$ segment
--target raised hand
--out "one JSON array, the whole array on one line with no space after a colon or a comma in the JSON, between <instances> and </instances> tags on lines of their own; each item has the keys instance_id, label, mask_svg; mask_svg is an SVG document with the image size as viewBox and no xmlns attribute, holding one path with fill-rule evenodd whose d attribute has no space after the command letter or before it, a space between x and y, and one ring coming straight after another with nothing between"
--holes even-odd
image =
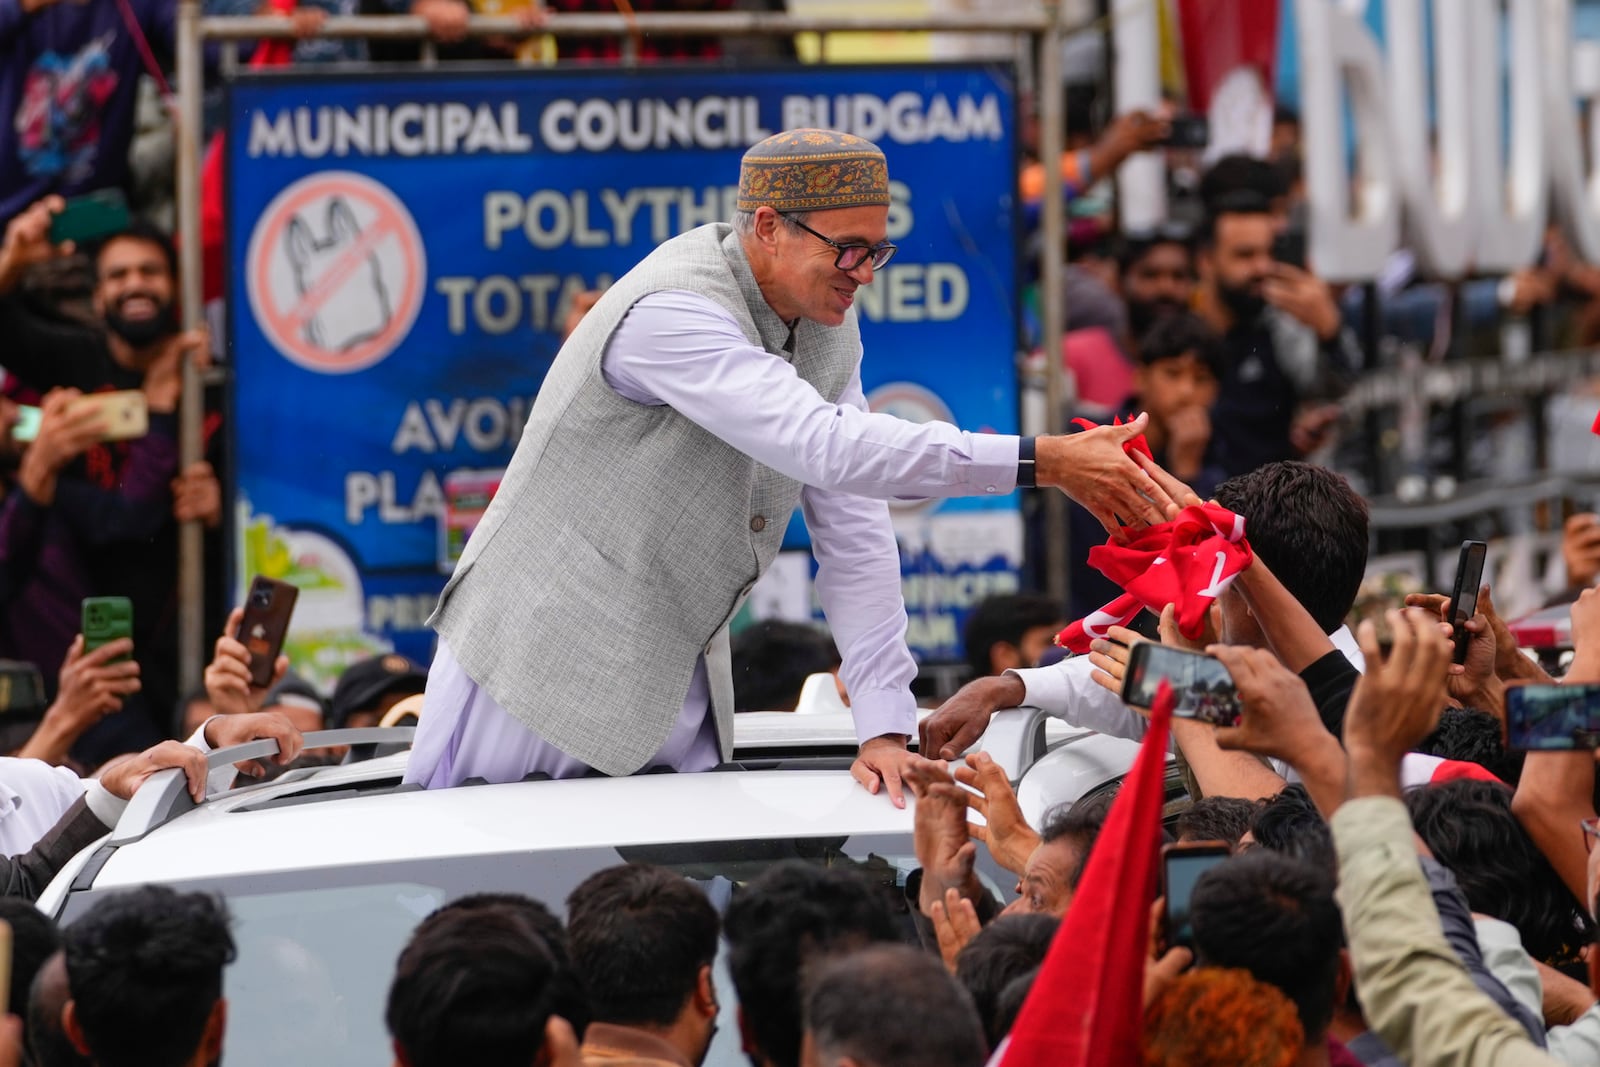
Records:
<instances>
[{"instance_id":1,"label":"raised hand","mask_svg":"<svg viewBox=\"0 0 1600 1067\"><path fill-rule=\"evenodd\" d=\"M264 688L251 685L251 653L235 636L242 620L243 608L236 607L230 612L222 635L215 642L213 659L204 672L204 684L212 704L219 715L237 715L258 711L268 691L282 679L289 666L288 657L280 655L275 663L271 685Z\"/></svg>"},{"instance_id":2,"label":"raised hand","mask_svg":"<svg viewBox=\"0 0 1600 1067\"><path fill-rule=\"evenodd\" d=\"M973 839L984 842L997 863L1020 878L1029 859L1040 843L1040 837L1027 822L1004 770L986 752L968 754L964 765L957 765L953 771L955 779L969 790L966 800L967 805L984 818L984 824L968 823L967 831Z\"/></svg>"},{"instance_id":3,"label":"raised hand","mask_svg":"<svg viewBox=\"0 0 1600 1067\"><path fill-rule=\"evenodd\" d=\"M954 760L980 740L996 711L1021 705L1026 695L1024 684L1012 674L976 679L962 687L953 696L919 724L919 751L929 759Z\"/></svg>"},{"instance_id":4,"label":"raised hand","mask_svg":"<svg viewBox=\"0 0 1600 1067\"><path fill-rule=\"evenodd\" d=\"M1423 610L1410 608L1387 613L1394 639L1388 661L1383 661L1375 627L1370 620L1362 623L1356 636L1367 661L1367 671L1356 685L1346 712L1344 739L1351 765L1350 795L1400 795L1399 769L1402 758L1434 729L1445 702L1446 669L1452 660L1453 646L1436 619Z\"/></svg>"}]
</instances>

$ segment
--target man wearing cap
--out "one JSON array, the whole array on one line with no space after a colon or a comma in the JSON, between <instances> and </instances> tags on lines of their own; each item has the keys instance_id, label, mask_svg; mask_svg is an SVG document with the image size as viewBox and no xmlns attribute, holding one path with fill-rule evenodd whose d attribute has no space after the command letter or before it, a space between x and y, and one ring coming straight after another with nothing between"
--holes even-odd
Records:
<instances>
[{"instance_id":1,"label":"man wearing cap","mask_svg":"<svg viewBox=\"0 0 1600 1067\"><path fill-rule=\"evenodd\" d=\"M431 621L440 638L406 780L443 788L473 777L510 782L536 770L556 777L712 768L733 752L733 701L728 624L776 555L795 506L803 508L818 564L817 591L840 650L861 748L852 774L874 794L883 785L898 805L916 717L898 551L885 500L896 498L1010 493L1017 485L1061 487L1107 523L1162 520L1166 497L1121 448L1144 424L1038 439L970 434L943 422L916 424L865 409L854 295L897 251L886 239L890 199L886 161L875 144L843 133L801 129L778 134L750 148L741 165L738 210L731 224L706 225L664 243L608 290L577 326L551 366L500 490L473 535Z\"/></svg>"},{"instance_id":2,"label":"man wearing cap","mask_svg":"<svg viewBox=\"0 0 1600 1067\"><path fill-rule=\"evenodd\" d=\"M388 654L359 661L346 668L336 684L330 703L328 722L331 729L376 727L389 709L405 698L423 692L427 676L420 666L404 656L396 654Z\"/></svg>"}]
</instances>

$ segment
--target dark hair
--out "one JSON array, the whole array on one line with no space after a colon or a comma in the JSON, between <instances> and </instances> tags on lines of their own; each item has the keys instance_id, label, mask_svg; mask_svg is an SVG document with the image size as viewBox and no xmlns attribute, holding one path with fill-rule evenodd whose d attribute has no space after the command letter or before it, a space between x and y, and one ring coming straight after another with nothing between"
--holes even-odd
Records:
<instances>
[{"instance_id":1,"label":"dark hair","mask_svg":"<svg viewBox=\"0 0 1600 1067\"><path fill-rule=\"evenodd\" d=\"M1450 706L1445 708L1434 731L1417 746L1417 751L1442 758L1476 763L1513 787L1519 783L1526 753L1508 751L1503 741L1500 722L1491 714L1480 709Z\"/></svg>"},{"instance_id":2,"label":"dark hair","mask_svg":"<svg viewBox=\"0 0 1600 1067\"><path fill-rule=\"evenodd\" d=\"M1252 472L1224 480L1214 492L1217 503L1245 517L1247 537L1252 548L1284 586L1328 634L1338 629L1353 605L1365 573L1369 544L1369 505L1341 475L1321 467L1297 461L1280 461L1263 465Z\"/></svg>"},{"instance_id":3,"label":"dark hair","mask_svg":"<svg viewBox=\"0 0 1600 1067\"><path fill-rule=\"evenodd\" d=\"M31 902L17 897L0 897L0 919L9 924L11 931L11 963L9 1000L4 1010L26 1020L30 988L35 977L47 959L60 948L61 938L54 922Z\"/></svg>"},{"instance_id":4,"label":"dark hair","mask_svg":"<svg viewBox=\"0 0 1600 1067\"><path fill-rule=\"evenodd\" d=\"M962 948L957 956L955 976L972 997L990 1047L996 1047L1002 1035L997 1030L997 1011L999 1000L1010 983L1018 977L1036 970L1042 963L1060 925L1060 918L1048 915L1033 913L1003 915L982 928L975 937Z\"/></svg>"},{"instance_id":5,"label":"dark hair","mask_svg":"<svg viewBox=\"0 0 1600 1067\"><path fill-rule=\"evenodd\" d=\"M1168 227L1152 232L1129 235L1123 238L1117 248L1117 264L1119 277L1124 276L1155 249L1166 246L1178 246L1192 259L1195 249L1195 237L1191 230Z\"/></svg>"},{"instance_id":6,"label":"dark hair","mask_svg":"<svg viewBox=\"0 0 1600 1067\"><path fill-rule=\"evenodd\" d=\"M93 250L93 260L96 283L99 279L100 260L105 251L112 243L123 240L135 241L156 245L161 252L171 276L175 281L179 274L177 251L172 238L162 229L142 219L133 219L127 227L100 240Z\"/></svg>"},{"instance_id":7,"label":"dark hair","mask_svg":"<svg viewBox=\"0 0 1600 1067\"><path fill-rule=\"evenodd\" d=\"M507 908L444 909L422 921L401 953L388 995L385 1018L389 1031L414 1067L438 1067L466 1062L485 1067L524 1067L535 1060L543 1047L545 1027L554 1013L553 996L558 968L547 944L521 919Z\"/></svg>"},{"instance_id":8,"label":"dark hair","mask_svg":"<svg viewBox=\"0 0 1600 1067\"><path fill-rule=\"evenodd\" d=\"M1519 930L1525 950L1536 960L1557 964L1575 959L1579 950L1594 939L1594 922L1511 811L1512 790L1498 783L1463 779L1414 789L1405 798L1416 831L1439 862L1453 873L1472 911L1505 921Z\"/></svg>"},{"instance_id":9,"label":"dark hair","mask_svg":"<svg viewBox=\"0 0 1600 1067\"><path fill-rule=\"evenodd\" d=\"M1220 840L1236 846L1250 828L1255 817L1262 807L1262 802L1227 796L1207 796L1195 801L1177 816L1175 831L1179 841L1201 841Z\"/></svg>"},{"instance_id":10,"label":"dark hair","mask_svg":"<svg viewBox=\"0 0 1600 1067\"><path fill-rule=\"evenodd\" d=\"M668 1026L674 1023L697 988L700 971L716 959L720 919L702 889L678 873L649 864L626 864L597 872L575 888L567 898L568 936L574 963L588 990L594 1018L600 1022L638 1026Z\"/></svg>"},{"instance_id":11,"label":"dark hair","mask_svg":"<svg viewBox=\"0 0 1600 1067\"><path fill-rule=\"evenodd\" d=\"M1220 374L1224 362L1221 340L1214 330L1202 319L1192 312L1183 311L1158 318L1138 341L1138 357L1141 365L1148 366L1164 360L1179 358L1192 353L1215 374Z\"/></svg>"},{"instance_id":12,"label":"dark hair","mask_svg":"<svg viewBox=\"0 0 1600 1067\"><path fill-rule=\"evenodd\" d=\"M62 1012L70 996L64 956L59 950L47 958L30 984L26 1020L26 1043L29 1057L26 1061L34 1067L93 1067L91 1060L78 1051L63 1027ZM59 979L46 980L55 967L59 967Z\"/></svg>"},{"instance_id":13,"label":"dark hair","mask_svg":"<svg viewBox=\"0 0 1600 1067\"><path fill-rule=\"evenodd\" d=\"M1277 987L1294 1002L1308 1041L1321 1040L1333 1016L1343 937L1340 912L1334 898L1334 881L1326 872L1302 860L1265 849L1252 849L1208 870L1198 879L1191 900L1191 916L1197 960L1204 966L1245 968L1257 979Z\"/></svg>"},{"instance_id":14,"label":"dark hair","mask_svg":"<svg viewBox=\"0 0 1600 1067\"><path fill-rule=\"evenodd\" d=\"M1298 110L1287 104L1279 103L1274 106L1272 125L1281 125L1285 124L1300 125L1301 119Z\"/></svg>"},{"instance_id":15,"label":"dark hair","mask_svg":"<svg viewBox=\"0 0 1600 1067\"><path fill-rule=\"evenodd\" d=\"M204 1035L207 1022L223 991L223 970L237 956L224 903L204 893L180 893L163 886L145 886L105 898L63 932L63 945L76 1017L95 1063L101 1067L175 1067L190 1060Z\"/></svg>"},{"instance_id":16,"label":"dark hair","mask_svg":"<svg viewBox=\"0 0 1600 1067\"><path fill-rule=\"evenodd\" d=\"M736 711L782 711L795 709L806 679L813 674L831 671L842 661L833 640L826 631L814 625L776 620L763 620L741 631L731 639L731 655Z\"/></svg>"},{"instance_id":17,"label":"dark hair","mask_svg":"<svg viewBox=\"0 0 1600 1067\"><path fill-rule=\"evenodd\" d=\"M1330 828L1319 812L1302 783L1293 783L1261 804L1251 823L1250 830L1252 836L1260 847L1306 861L1321 870L1333 874L1338 869L1338 860Z\"/></svg>"},{"instance_id":18,"label":"dark hair","mask_svg":"<svg viewBox=\"0 0 1600 1067\"><path fill-rule=\"evenodd\" d=\"M576 1035L581 1039L591 1018L588 993L572 962L566 926L542 902L522 894L499 892L486 892L463 896L442 906L434 915L450 912L477 913L488 911L499 911L512 915L524 923L543 942L555 964L556 973L551 994L552 1012L571 1025Z\"/></svg>"},{"instance_id":19,"label":"dark hair","mask_svg":"<svg viewBox=\"0 0 1600 1067\"><path fill-rule=\"evenodd\" d=\"M1046 594L1025 592L987 596L975 605L968 617L964 630L964 642L968 666L972 677L983 677L991 672L990 652L994 644L1003 642L1018 646L1029 629L1064 624L1066 613L1062 604Z\"/></svg>"},{"instance_id":20,"label":"dark hair","mask_svg":"<svg viewBox=\"0 0 1600 1067\"><path fill-rule=\"evenodd\" d=\"M815 1048L828 1063L843 1057L884 1067L981 1067L987 1057L983 1031L969 995L932 955L901 945L880 945L822 961L807 970L804 1022Z\"/></svg>"},{"instance_id":21,"label":"dark hair","mask_svg":"<svg viewBox=\"0 0 1600 1067\"><path fill-rule=\"evenodd\" d=\"M1262 206L1252 213L1265 213L1269 211L1271 202L1285 196L1288 191L1269 161L1242 154L1233 154L1219 159L1206 170L1200 179L1199 196L1203 207L1209 216L1227 212L1226 203L1244 203L1246 198L1251 198Z\"/></svg>"},{"instance_id":22,"label":"dark hair","mask_svg":"<svg viewBox=\"0 0 1600 1067\"><path fill-rule=\"evenodd\" d=\"M1040 844L1047 845L1066 838L1078 851L1079 855L1067 878L1069 888L1076 889L1085 871L1094 845L1108 818L1116 793L1112 790L1069 805L1061 805L1046 813L1040 832Z\"/></svg>"},{"instance_id":23,"label":"dark hair","mask_svg":"<svg viewBox=\"0 0 1600 1067\"><path fill-rule=\"evenodd\" d=\"M773 865L735 894L725 914L724 927L729 946L729 969L751 1040L764 1058L777 1067L798 1067L801 1038L801 969L809 960L829 953L896 939L893 919L874 885L862 874L846 868L821 868L796 860Z\"/></svg>"},{"instance_id":24,"label":"dark hair","mask_svg":"<svg viewBox=\"0 0 1600 1067\"><path fill-rule=\"evenodd\" d=\"M1216 246L1221 220L1230 216L1269 216L1271 212L1269 201L1252 192L1241 191L1224 194L1209 209L1201 226L1198 243L1200 248L1207 250Z\"/></svg>"},{"instance_id":25,"label":"dark hair","mask_svg":"<svg viewBox=\"0 0 1600 1067\"><path fill-rule=\"evenodd\" d=\"M1007 983L996 1002L994 1017L994 1032L996 1045L1010 1033L1040 971L1040 967L1035 967L1027 972L1017 976Z\"/></svg>"}]
</instances>

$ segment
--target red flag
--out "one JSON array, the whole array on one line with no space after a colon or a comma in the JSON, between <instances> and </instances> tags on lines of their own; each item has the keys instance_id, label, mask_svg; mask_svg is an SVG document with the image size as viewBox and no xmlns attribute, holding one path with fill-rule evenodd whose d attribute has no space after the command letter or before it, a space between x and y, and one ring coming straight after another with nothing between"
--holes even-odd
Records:
<instances>
[{"instance_id":1,"label":"red flag","mask_svg":"<svg viewBox=\"0 0 1600 1067\"><path fill-rule=\"evenodd\" d=\"M1089 550L1088 562L1127 591L1123 596L1060 632L1055 641L1081 655L1111 625L1125 625L1145 606L1158 613L1168 604L1175 604L1179 629L1185 636L1196 640L1203 632L1206 614L1214 600L1254 558L1245 536L1244 518L1215 503L1186 507L1174 520L1144 529L1124 527L1125 544L1113 540Z\"/></svg>"},{"instance_id":2,"label":"red flag","mask_svg":"<svg viewBox=\"0 0 1600 1067\"><path fill-rule=\"evenodd\" d=\"M1078 889L1009 1036L996 1057L999 1067L1135 1067L1140 1061L1143 1008L1143 977L1148 945L1150 908L1156 894L1168 731L1175 697L1168 683L1162 681L1137 758L1113 804Z\"/></svg>"},{"instance_id":3,"label":"red flag","mask_svg":"<svg viewBox=\"0 0 1600 1067\"><path fill-rule=\"evenodd\" d=\"M1230 72L1241 66L1256 67L1269 94L1274 85L1280 0L1179 0L1179 14L1189 105L1196 113L1206 113L1210 108L1212 95Z\"/></svg>"}]
</instances>

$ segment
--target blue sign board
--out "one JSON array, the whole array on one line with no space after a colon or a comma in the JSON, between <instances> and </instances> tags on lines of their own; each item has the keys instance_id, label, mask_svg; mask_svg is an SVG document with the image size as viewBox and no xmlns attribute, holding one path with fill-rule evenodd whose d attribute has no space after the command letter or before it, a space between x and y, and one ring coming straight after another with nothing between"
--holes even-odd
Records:
<instances>
[{"instance_id":1,"label":"blue sign board","mask_svg":"<svg viewBox=\"0 0 1600 1067\"><path fill-rule=\"evenodd\" d=\"M741 152L767 134L802 125L845 129L876 140L887 152L894 197L888 228L901 253L857 298L866 353L862 380L874 406L910 417L948 417L965 429L1016 432L1015 120L1011 74L1004 67L935 65L868 69L475 72L395 75L285 74L242 78L231 87L228 118L229 356L237 371L233 417L238 584L259 572L302 586L290 653L314 675L328 677L348 658L389 647L426 661L433 646L424 622L474 517L510 457L577 294L608 285L669 236L732 216ZM938 567L1015 574L1020 548L1015 497L950 501L903 514L911 572L928 574L927 552L943 544L965 545ZM954 614L933 642L912 641L925 655L951 655ZM959 612L967 605L931 600L912 611ZM952 521L962 528L946 537L934 525Z\"/></svg>"}]
</instances>

